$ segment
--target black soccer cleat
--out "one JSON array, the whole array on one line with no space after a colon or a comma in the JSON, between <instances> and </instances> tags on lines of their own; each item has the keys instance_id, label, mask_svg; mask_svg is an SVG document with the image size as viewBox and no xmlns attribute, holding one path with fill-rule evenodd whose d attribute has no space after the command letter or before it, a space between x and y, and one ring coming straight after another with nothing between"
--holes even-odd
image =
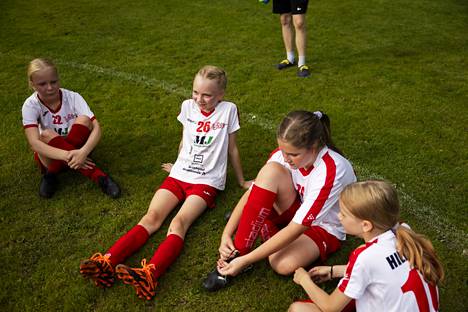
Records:
<instances>
[{"instance_id":1,"label":"black soccer cleat","mask_svg":"<svg viewBox=\"0 0 468 312\"><path fill-rule=\"evenodd\" d=\"M206 278L203 282L203 287L207 290L213 292L223 288L228 284L228 277L220 274L216 268L215 270L209 273Z\"/></svg>"},{"instance_id":2,"label":"black soccer cleat","mask_svg":"<svg viewBox=\"0 0 468 312\"><path fill-rule=\"evenodd\" d=\"M108 175L104 176L100 176L98 179L98 183L100 187L103 192L104 193L112 198L116 198L120 196L121 192L120 188L116 182Z\"/></svg>"},{"instance_id":3,"label":"black soccer cleat","mask_svg":"<svg viewBox=\"0 0 468 312\"><path fill-rule=\"evenodd\" d=\"M44 198L51 198L55 192L57 187L58 182L57 179L56 175L51 173L45 173L42 177L40 182L39 195Z\"/></svg>"}]
</instances>

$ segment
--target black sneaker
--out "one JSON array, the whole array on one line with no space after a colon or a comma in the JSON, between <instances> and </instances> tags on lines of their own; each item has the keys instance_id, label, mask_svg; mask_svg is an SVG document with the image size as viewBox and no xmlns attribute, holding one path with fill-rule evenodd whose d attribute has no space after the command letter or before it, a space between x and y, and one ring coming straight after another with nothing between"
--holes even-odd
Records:
<instances>
[{"instance_id":1,"label":"black sneaker","mask_svg":"<svg viewBox=\"0 0 468 312\"><path fill-rule=\"evenodd\" d=\"M209 273L206 278L203 282L203 287L207 290L211 292L213 292L223 288L228 284L228 277L220 274L216 268L215 269L215 270Z\"/></svg>"},{"instance_id":2,"label":"black sneaker","mask_svg":"<svg viewBox=\"0 0 468 312\"><path fill-rule=\"evenodd\" d=\"M279 62L276 66L277 69L280 70L290 67L294 66L296 64L293 62L291 62L287 59L282 60L280 63Z\"/></svg>"},{"instance_id":3,"label":"black sneaker","mask_svg":"<svg viewBox=\"0 0 468 312\"><path fill-rule=\"evenodd\" d=\"M57 187L58 182L57 179L56 175L51 173L45 173L42 177L40 183L39 195L44 198L51 198L55 192Z\"/></svg>"},{"instance_id":4,"label":"black sneaker","mask_svg":"<svg viewBox=\"0 0 468 312\"><path fill-rule=\"evenodd\" d=\"M98 183L102 191L106 194L112 198L116 198L120 196L121 191L120 188L116 182L108 175L106 176L100 176L98 179Z\"/></svg>"},{"instance_id":5,"label":"black sneaker","mask_svg":"<svg viewBox=\"0 0 468 312\"><path fill-rule=\"evenodd\" d=\"M303 65L298 68L297 76L300 77L304 78L310 76L310 74L309 67L307 65Z\"/></svg>"}]
</instances>

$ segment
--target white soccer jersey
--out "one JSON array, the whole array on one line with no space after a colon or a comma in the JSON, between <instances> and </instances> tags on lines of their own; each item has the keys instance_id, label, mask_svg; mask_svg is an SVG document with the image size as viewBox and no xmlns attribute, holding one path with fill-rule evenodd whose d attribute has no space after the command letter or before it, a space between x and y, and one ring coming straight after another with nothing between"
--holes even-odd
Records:
<instances>
[{"instance_id":1,"label":"white soccer jersey","mask_svg":"<svg viewBox=\"0 0 468 312\"><path fill-rule=\"evenodd\" d=\"M88 116L91 120L95 119L93 112L90 109L88 105L81 95L75 92L62 88L60 89L61 101L60 106L55 111L51 109L39 99L37 92L35 92L29 97L25 101L22 108L23 124L23 128L34 127L39 127L39 131L47 129L52 129L60 135L65 136L67 135L76 118L81 115Z\"/></svg>"},{"instance_id":2,"label":"white soccer jersey","mask_svg":"<svg viewBox=\"0 0 468 312\"><path fill-rule=\"evenodd\" d=\"M294 186L300 196L302 203L294 217L292 222L308 226L319 226L342 241L346 238L344 230L338 218L339 208L339 196L344 187L357 180L352 167L348 160L336 152L325 146L318 154L317 158L313 165L308 171L303 168L297 169L292 169L284 159L282 152L279 149L272 153L269 161L274 161L279 163L290 170Z\"/></svg>"},{"instance_id":3,"label":"white soccer jersey","mask_svg":"<svg viewBox=\"0 0 468 312\"><path fill-rule=\"evenodd\" d=\"M408 262L396 252L396 237L390 229L352 252L350 256L345 275L341 280L338 287L346 296L356 299L356 310L370 312L378 311L395 312L426 311L430 312L438 311L438 287L426 283L420 273L415 269L411 269Z\"/></svg>"},{"instance_id":4,"label":"white soccer jersey","mask_svg":"<svg viewBox=\"0 0 468 312\"><path fill-rule=\"evenodd\" d=\"M177 159L170 173L171 177L188 183L209 185L219 190L224 190L226 179L229 135L240 129L237 107L234 103L223 101L218 104L212 112L208 113L202 112L195 101L191 99L183 102L181 107L181 111L177 118L183 124L183 144Z\"/></svg>"}]
</instances>

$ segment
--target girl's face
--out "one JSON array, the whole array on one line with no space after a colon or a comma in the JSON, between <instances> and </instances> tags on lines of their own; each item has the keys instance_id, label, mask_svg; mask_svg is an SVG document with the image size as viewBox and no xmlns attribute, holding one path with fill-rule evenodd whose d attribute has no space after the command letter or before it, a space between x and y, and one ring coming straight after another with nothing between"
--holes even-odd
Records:
<instances>
[{"instance_id":1,"label":"girl's face","mask_svg":"<svg viewBox=\"0 0 468 312\"><path fill-rule=\"evenodd\" d=\"M224 90L220 88L217 81L204 78L200 75L196 75L193 84L192 98L198 105L200 109L205 112L211 112L222 99L224 95Z\"/></svg>"},{"instance_id":2,"label":"girl's face","mask_svg":"<svg viewBox=\"0 0 468 312\"><path fill-rule=\"evenodd\" d=\"M352 235L360 237L363 232L363 220L360 219L354 216L347 208L343 203L341 200L339 201L340 211L338 217L339 220L343 226L346 233Z\"/></svg>"},{"instance_id":3,"label":"girl's face","mask_svg":"<svg viewBox=\"0 0 468 312\"><path fill-rule=\"evenodd\" d=\"M60 93L59 92L60 87L59 80L56 70L52 67L47 67L35 72L31 76L31 85L38 94L41 99L47 103L55 102L59 97Z\"/></svg>"},{"instance_id":4,"label":"girl's face","mask_svg":"<svg viewBox=\"0 0 468 312\"><path fill-rule=\"evenodd\" d=\"M308 169L312 166L315 161L317 156L317 152L315 148L305 149L307 148L298 148L292 145L285 141L278 139L278 146L282 153L285 160L290 166L290 167L294 169L303 168Z\"/></svg>"}]
</instances>

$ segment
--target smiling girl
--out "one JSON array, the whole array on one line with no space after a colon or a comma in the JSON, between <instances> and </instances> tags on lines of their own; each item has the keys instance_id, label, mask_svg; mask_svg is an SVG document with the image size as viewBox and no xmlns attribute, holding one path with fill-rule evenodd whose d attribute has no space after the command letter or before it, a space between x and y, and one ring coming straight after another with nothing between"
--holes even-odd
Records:
<instances>
[{"instance_id":1,"label":"smiling girl","mask_svg":"<svg viewBox=\"0 0 468 312\"><path fill-rule=\"evenodd\" d=\"M183 127L182 139L179 145L179 154L175 164L163 164L162 169L171 172L154 195L148 210L139 223L117 241L104 255L98 253L80 263L80 271L83 276L92 279L97 287L110 287L114 283L115 275L125 283L133 286L138 296L143 299L151 300L155 294L158 279L177 258L182 251L185 236L190 226L208 207L213 208L216 194L225 187L228 154L240 187L248 188L250 184L244 180L236 138L237 132L240 128L237 107L233 102L223 101L227 80L224 70L214 66L204 66L196 75L193 82L192 98L183 102L180 113L177 118ZM170 223L166 238L159 246L150 261L142 260L142 268L132 268L122 264L126 259L140 249L148 240L150 236L158 230L171 211L181 203L179 211Z\"/></svg>"},{"instance_id":2,"label":"smiling girl","mask_svg":"<svg viewBox=\"0 0 468 312\"><path fill-rule=\"evenodd\" d=\"M357 179L350 163L333 144L330 134L330 122L328 116L321 112L295 111L288 114L279 126L277 134L278 149L273 152L268 161L259 172L251 189L241 198L224 230L219 249L220 256L217 269L210 273L203 284L206 289L214 291L225 286L228 281L227 276L235 276L248 266L267 257L273 269L280 274L288 275L294 272L296 268L309 265L319 258L325 260L329 254L335 252L340 246L340 241L346 238L338 219L339 208L338 203L339 194L344 187ZM259 233L265 242L253 250L253 245Z\"/></svg>"}]
</instances>

